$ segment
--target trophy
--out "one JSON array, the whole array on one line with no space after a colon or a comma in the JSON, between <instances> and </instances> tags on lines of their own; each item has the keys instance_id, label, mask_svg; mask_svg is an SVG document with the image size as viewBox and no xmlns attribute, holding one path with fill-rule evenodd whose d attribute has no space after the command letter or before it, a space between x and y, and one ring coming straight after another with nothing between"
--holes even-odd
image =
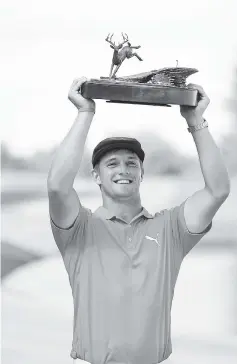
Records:
<instances>
[{"instance_id":1,"label":"trophy","mask_svg":"<svg viewBox=\"0 0 237 364\"><path fill-rule=\"evenodd\" d=\"M105 39L113 50L113 54L109 77L100 77L100 79L90 79L83 84L81 90L82 95L87 98L98 99L102 99L108 102L147 105L166 106L177 105L196 106L198 101L198 90L191 89L187 87L186 82L187 77L199 71L195 68L179 67L176 59L176 67L168 67L123 77L115 77L118 71L125 59L136 57L139 61L143 61L135 50L140 48L140 46L132 46L126 33L121 33L123 39L121 43L117 44L112 40L113 36L109 34Z\"/></svg>"}]
</instances>

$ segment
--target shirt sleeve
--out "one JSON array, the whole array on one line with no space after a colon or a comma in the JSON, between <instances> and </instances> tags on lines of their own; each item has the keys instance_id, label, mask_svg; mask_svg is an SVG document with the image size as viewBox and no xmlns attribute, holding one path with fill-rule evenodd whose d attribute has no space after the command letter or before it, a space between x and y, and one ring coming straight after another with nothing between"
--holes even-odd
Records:
<instances>
[{"instance_id":1,"label":"shirt sleeve","mask_svg":"<svg viewBox=\"0 0 237 364\"><path fill-rule=\"evenodd\" d=\"M209 232L212 226L212 222L207 226L205 230L200 233L193 233L188 230L185 220L184 213L184 206L187 199L180 205L172 208L168 211L168 222L167 226L170 231L172 241L182 258L184 258L197 243Z\"/></svg>"},{"instance_id":2,"label":"shirt sleeve","mask_svg":"<svg viewBox=\"0 0 237 364\"><path fill-rule=\"evenodd\" d=\"M50 215L50 222L53 235L54 239L59 250L64 260L69 256L77 252L78 254L82 251L84 247L85 237L85 233L88 223L88 218L90 214L90 210L85 208L86 207L81 206L78 214L75 220L71 226L67 228L61 228L56 225Z\"/></svg>"}]
</instances>

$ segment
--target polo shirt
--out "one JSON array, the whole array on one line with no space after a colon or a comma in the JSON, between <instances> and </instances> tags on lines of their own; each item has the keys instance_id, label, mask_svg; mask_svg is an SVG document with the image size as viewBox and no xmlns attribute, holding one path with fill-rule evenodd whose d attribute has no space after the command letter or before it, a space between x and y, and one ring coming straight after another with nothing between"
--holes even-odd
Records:
<instances>
[{"instance_id":1,"label":"polo shirt","mask_svg":"<svg viewBox=\"0 0 237 364\"><path fill-rule=\"evenodd\" d=\"M78 358L94 364L151 364L158 363L168 358L172 352L171 335L171 308L175 285L182 261L187 254L212 227L212 223L201 233L192 233L188 231L184 217L184 208L185 200L182 204L169 209L163 210L152 215L145 208L128 223L110 213L102 206L92 213L90 209L81 206L78 216L71 227L64 229L57 227L50 216L50 221L54 238L62 257L68 275L73 297L74 309L73 336L72 347L70 355L74 359Z\"/></svg>"}]
</instances>

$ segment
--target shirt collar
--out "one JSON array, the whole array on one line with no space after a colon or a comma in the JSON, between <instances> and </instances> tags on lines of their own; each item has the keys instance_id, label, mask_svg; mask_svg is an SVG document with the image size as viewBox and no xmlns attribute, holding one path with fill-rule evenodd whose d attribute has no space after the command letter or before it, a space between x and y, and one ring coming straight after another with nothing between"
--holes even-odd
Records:
<instances>
[{"instance_id":1,"label":"shirt collar","mask_svg":"<svg viewBox=\"0 0 237 364\"><path fill-rule=\"evenodd\" d=\"M94 212L95 215L105 219L108 220L113 219L111 218L115 217L117 216L107 210L105 207L101 206ZM153 218L155 217L151 214L143 207L141 212L136 216L132 219L134 220L141 216L144 216L149 219Z\"/></svg>"}]
</instances>

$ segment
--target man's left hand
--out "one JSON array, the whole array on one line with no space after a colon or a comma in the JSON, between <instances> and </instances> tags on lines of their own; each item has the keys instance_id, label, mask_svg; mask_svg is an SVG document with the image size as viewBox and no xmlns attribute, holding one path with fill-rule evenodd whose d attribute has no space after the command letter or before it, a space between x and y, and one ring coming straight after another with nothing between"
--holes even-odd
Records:
<instances>
[{"instance_id":1,"label":"man's left hand","mask_svg":"<svg viewBox=\"0 0 237 364\"><path fill-rule=\"evenodd\" d=\"M202 121L203 121L203 114L210 102L210 100L206 94L204 90L200 85L192 84L188 84L188 88L194 89L198 90L198 103L196 107L186 106L180 106L180 111L181 115L185 118L189 126L197 125L198 124Z\"/></svg>"}]
</instances>

